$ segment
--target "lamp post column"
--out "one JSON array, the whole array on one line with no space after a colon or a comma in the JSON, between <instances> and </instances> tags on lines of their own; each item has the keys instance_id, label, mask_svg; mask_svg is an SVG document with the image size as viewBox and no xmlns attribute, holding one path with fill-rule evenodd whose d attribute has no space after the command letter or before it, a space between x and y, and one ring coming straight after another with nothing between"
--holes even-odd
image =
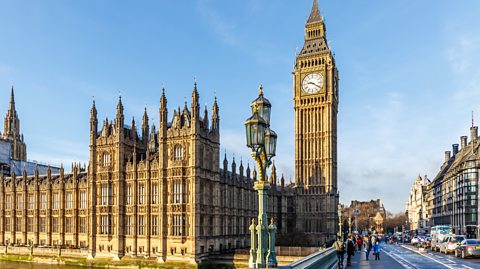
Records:
<instances>
[{"instance_id":1,"label":"lamp post column","mask_svg":"<svg viewBox=\"0 0 480 269\"><path fill-rule=\"evenodd\" d=\"M338 207L338 211L339 225L339 229L338 236L341 236L343 240L343 237L342 224L342 207L339 203Z\"/></svg>"},{"instance_id":2,"label":"lamp post column","mask_svg":"<svg viewBox=\"0 0 480 269\"><path fill-rule=\"evenodd\" d=\"M251 224L249 228L251 235L251 240L250 246L251 244L249 263L249 268L255 268L256 263L257 247L257 236L255 223L255 219L252 218L252 220Z\"/></svg>"},{"instance_id":3,"label":"lamp post column","mask_svg":"<svg viewBox=\"0 0 480 269\"><path fill-rule=\"evenodd\" d=\"M259 222L257 226L258 240L257 257L256 261L257 265L257 268L262 268L266 267L266 257L268 250L268 245L267 216L266 212L267 208L267 197L268 199L267 193L270 188L270 186L268 182L262 180L255 183L254 188L258 193L259 203L259 209L258 216Z\"/></svg>"}]
</instances>

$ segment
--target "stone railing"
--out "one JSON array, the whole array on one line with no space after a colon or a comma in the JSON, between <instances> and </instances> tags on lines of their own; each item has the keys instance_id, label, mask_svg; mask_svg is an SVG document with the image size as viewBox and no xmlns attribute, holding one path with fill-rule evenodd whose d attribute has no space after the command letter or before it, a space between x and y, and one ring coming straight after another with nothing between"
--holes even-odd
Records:
<instances>
[{"instance_id":1,"label":"stone railing","mask_svg":"<svg viewBox=\"0 0 480 269\"><path fill-rule=\"evenodd\" d=\"M320 251L295 262L287 266L281 267L287 269L316 269L320 268L325 269L329 269L336 268L337 264L337 258L335 249L332 247L325 250Z\"/></svg>"}]
</instances>

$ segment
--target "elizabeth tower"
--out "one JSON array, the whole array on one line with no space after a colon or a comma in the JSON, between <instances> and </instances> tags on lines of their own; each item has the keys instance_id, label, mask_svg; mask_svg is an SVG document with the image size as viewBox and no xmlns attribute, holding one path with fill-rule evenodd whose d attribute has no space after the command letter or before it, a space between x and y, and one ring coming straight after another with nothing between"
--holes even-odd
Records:
<instances>
[{"instance_id":1,"label":"elizabeth tower","mask_svg":"<svg viewBox=\"0 0 480 269\"><path fill-rule=\"evenodd\" d=\"M312 10L305 27L305 35L303 48L297 56L293 73L294 85L295 137L295 182L298 189L297 224L297 229L312 235L312 243L316 244L334 238L336 232L338 196L337 189L337 123L338 101L338 73L333 55L327 44L325 24L318 8L317 0L314 0Z\"/></svg>"}]
</instances>

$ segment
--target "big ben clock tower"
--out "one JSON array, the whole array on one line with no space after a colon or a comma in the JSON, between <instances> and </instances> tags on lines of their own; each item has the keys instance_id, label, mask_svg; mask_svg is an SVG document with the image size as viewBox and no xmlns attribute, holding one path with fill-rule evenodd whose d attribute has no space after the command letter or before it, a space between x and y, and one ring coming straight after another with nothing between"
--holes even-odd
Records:
<instances>
[{"instance_id":1,"label":"big ben clock tower","mask_svg":"<svg viewBox=\"0 0 480 269\"><path fill-rule=\"evenodd\" d=\"M312 10L305 27L305 35L303 48L297 56L293 73L294 87L295 135L295 183L297 187L297 197L299 206L297 212L297 229L312 235L310 244L318 244L334 238L337 230L337 207L338 203L337 182L337 123L338 101L338 73L332 53L327 42L325 24L319 10L317 0L314 0Z\"/></svg>"}]
</instances>

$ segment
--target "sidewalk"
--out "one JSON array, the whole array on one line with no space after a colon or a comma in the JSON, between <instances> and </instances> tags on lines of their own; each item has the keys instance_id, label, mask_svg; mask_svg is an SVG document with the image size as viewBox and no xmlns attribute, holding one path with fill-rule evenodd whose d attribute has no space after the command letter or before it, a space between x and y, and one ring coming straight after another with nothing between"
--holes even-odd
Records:
<instances>
[{"instance_id":1,"label":"sidewalk","mask_svg":"<svg viewBox=\"0 0 480 269\"><path fill-rule=\"evenodd\" d=\"M385 251L382 251L380 255L380 260L376 260L372 253L370 253L369 260L366 260L366 253L362 251L363 252L355 252L355 256L352 257L352 266L344 268L348 268L354 269L358 268L367 269L405 269L405 268L388 255ZM346 256L345 258L345 265L346 263Z\"/></svg>"}]
</instances>

